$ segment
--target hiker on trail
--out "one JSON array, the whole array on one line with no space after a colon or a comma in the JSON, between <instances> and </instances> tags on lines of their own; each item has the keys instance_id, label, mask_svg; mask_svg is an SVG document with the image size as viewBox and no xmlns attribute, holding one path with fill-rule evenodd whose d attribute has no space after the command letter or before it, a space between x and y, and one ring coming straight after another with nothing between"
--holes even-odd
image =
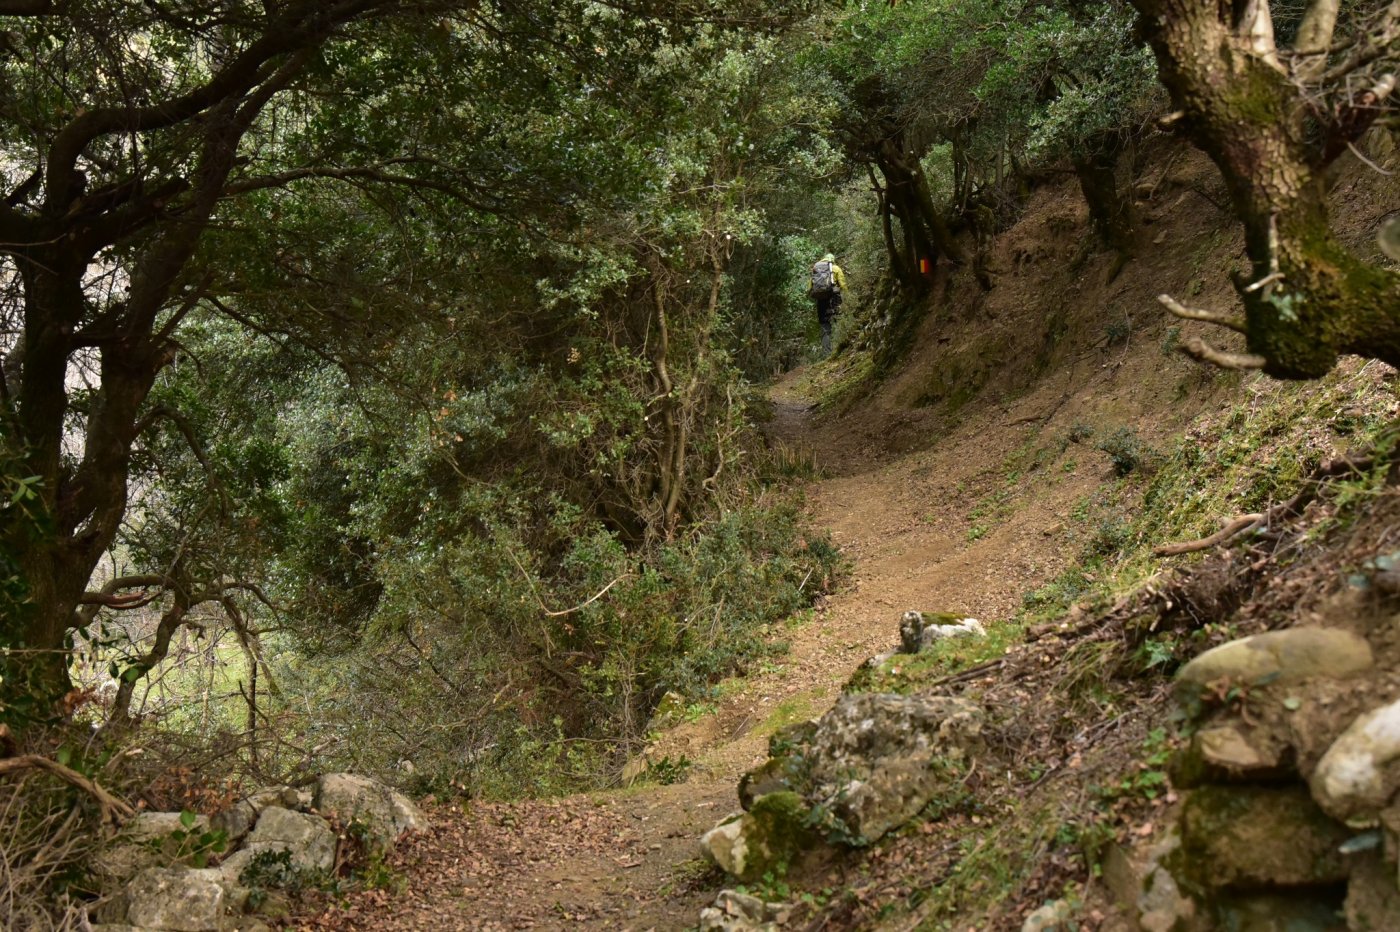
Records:
<instances>
[{"instance_id":1,"label":"hiker on trail","mask_svg":"<svg viewBox=\"0 0 1400 932\"><path fill-rule=\"evenodd\" d=\"M832 345L832 330L834 318L842 302L842 294L846 288L846 278L840 266L836 264L834 254L828 253L812 267L809 295L815 303L822 334L822 357L830 356Z\"/></svg>"}]
</instances>

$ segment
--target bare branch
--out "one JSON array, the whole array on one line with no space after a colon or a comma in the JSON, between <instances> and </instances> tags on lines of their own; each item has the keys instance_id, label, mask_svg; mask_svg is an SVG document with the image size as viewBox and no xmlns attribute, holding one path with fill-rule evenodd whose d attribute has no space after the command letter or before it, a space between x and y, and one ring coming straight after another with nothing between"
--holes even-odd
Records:
<instances>
[{"instance_id":1,"label":"bare branch","mask_svg":"<svg viewBox=\"0 0 1400 932\"><path fill-rule=\"evenodd\" d=\"M1222 368L1236 370L1260 370L1266 366L1267 360L1263 355L1230 353L1218 350L1199 338L1194 337L1182 343L1181 352L1203 362L1207 362Z\"/></svg>"},{"instance_id":2,"label":"bare branch","mask_svg":"<svg viewBox=\"0 0 1400 932\"><path fill-rule=\"evenodd\" d=\"M1170 556L1206 550L1225 542L1239 534L1257 526L1266 519L1266 514L1248 514L1230 521L1218 532L1202 539L1161 546L1153 549L1154 556Z\"/></svg>"},{"instance_id":3,"label":"bare branch","mask_svg":"<svg viewBox=\"0 0 1400 932\"><path fill-rule=\"evenodd\" d=\"M1400 0L1393 1L1375 26L1367 30L1365 37L1346 58L1321 76L1321 82L1325 85L1339 82L1349 74L1372 63L1388 53L1391 47L1400 36Z\"/></svg>"},{"instance_id":4,"label":"bare branch","mask_svg":"<svg viewBox=\"0 0 1400 932\"><path fill-rule=\"evenodd\" d=\"M37 769L51 774L92 796L99 804L104 822L115 826L122 819L129 819L135 815L134 809L124 801L116 797L89 778L59 763L37 755L25 755L0 760L0 776L24 770Z\"/></svg>"},{"instance_id":5,"label":"bare branch","mask_svg":"<svg viewBox=\"0 0 1400 932\"><path fill-rule=\"evenodd\" d=\"M66 208L73 192L73 169L84 149L96 138L116 132L140 133L169 127L241 98L271 76L270 64L296 50L316 47L340 24L385 6L390 0L345 0L337 4L326 4L304 0L268 22L264 33L206 83L181 96L143 107L100 107L80 112L55 138L49 154L46 174L50 185L49 208Z\"/></svg>"},{"instance_id":6,"label":"bare branch","mask_svg":"<svg viewBox=\"0 0 1400 932\"><path fill-rule=\"evenodd\" d=\"M1248 0L1236 26L1236 33L1245 40L1249 48L1258 58L1279 71L1284 71L1279 61L1270 7L1267 0Z\"/></svg>"},{"instance_id":7,"label":"bare branch","mask_svg":"<svg viewBox=\"0 0 1400 932\"><path fill-rule=\"evenodd\" d=\"M1169 295L1163 294L1158 296L1158 300L1163 304L1170 313L1179 318L1204 322L1223 327L1242 334L1248 334L1247 326L1243 320L1200 309L1186 308Z\"/></svg>"},{"instance_id":8,"label":"bare branch","mask_svg":"<svg viewBox=\"0 0 1400 932\"><path fill-rule=\"evenodd\" d=\"M225 187L224 197L231 197L259 190L285 187L299 180L312 179L368 182L438 192L483 212L498 212L502 206L488 204L456 185L443 181L387 171L383 166L341 167L309 167L236 181Z\"/></svg>"},{"instance_id":9,"label":"bare branch","mask_svg":"<svg viewBox=\"0 0 1400 932\"><path fill-rule=\"evenodd\" d=\"M1311 81L1324 70L1331 47L1341 0L1312 0L1304 14L1293 47L1300 59L1295 66L1295 77L1303 81Z\"/></svg>"}]
</instances>

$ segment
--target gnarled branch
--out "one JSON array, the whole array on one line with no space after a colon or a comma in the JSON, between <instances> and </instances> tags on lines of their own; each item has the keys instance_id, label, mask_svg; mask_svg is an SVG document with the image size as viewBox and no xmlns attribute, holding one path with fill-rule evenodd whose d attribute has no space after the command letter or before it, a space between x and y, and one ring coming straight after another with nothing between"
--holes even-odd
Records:
<instances>
[{"instance_id":1,"label":"gnarled branch","mask_svg":"<svg viewBox=\"0 0 1400 932\"><path fill-rule=\"evenodd\" d=\"M1247 325L1243 320L1205 310L1188 308L1182 305L1169 295L1163 294L1158 296L1158 300L1175 316L1183 319L1204 322L1223 327L1242 334L1248 334Z\"/></svg>"},{"instance_id":2,"label":"gnarled branch","mask_svg":"<svg viewBox=\"0 0 1400 932\"><path fill-rule=\"evenodd\" d=\"M1202 362L1207 362L1222 368L1237 370L1259 370L1265 368L1267 360L1263 355L1230 353L1216 349L1198 337L1193 337L1184 342L1180 351Z\"/></svg>"}]
</instances>

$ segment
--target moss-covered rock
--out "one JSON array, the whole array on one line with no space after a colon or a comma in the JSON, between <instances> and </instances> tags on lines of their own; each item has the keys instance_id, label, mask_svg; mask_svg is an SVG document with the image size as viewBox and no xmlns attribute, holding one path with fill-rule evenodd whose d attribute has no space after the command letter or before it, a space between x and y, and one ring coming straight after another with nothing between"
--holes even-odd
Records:
<instances>
[{"instance_id":1,"label":"moss-covered rock","mask_svg":"<svg viewBox=\"0 0 1400 932\"><path fill-rule=\"evenodd\" d=\"M1285 685L1316 677L1346 678L1371 669L1374 665L1374 655L1367 640L1346 630L1309 627L1300 627L1257 635L1226 643L1203 653L1184 666L1177 674L1178 699L1189 708L1207 686L1220 682L1249 686L1267 683Z\"/></svg>"},{"instance_id":2,"label":"moss-covered rock","mask_svg":"<svg viewBox=\"0 0 1400 932\"><path fill-rule=\"evenodd\" d=\"M727 873L745 882L759 881L768 875L783 877L791 865L803 855L824 847L821 839L809 824L809 810L799 795L791 790L764 795L755 800L750 810L737 818L727 820L705 834L701 839L702 853Z\"/></svg>"},{"instance_id":3,"label":"moss-covered rock","mask_svg":"<svg viewBox=\"0 0 1400 932\"><path fill-rule=\"evenodd\" d=\"M1233 889L1238 890L1319 887L1343 883L1350 867L1338 849L1351 835L1347 828L1326 816L1301 785L1280 788L1212 786L1193 791L1184 803L1181 822L1182 846L1168 863L1175 876L1197 890Z\"/></svg>"}]
</instances>

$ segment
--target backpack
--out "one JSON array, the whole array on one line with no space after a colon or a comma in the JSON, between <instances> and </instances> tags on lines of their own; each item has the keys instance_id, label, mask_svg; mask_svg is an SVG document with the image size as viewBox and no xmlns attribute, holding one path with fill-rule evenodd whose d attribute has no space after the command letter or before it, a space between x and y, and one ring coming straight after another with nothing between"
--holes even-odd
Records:
<instances>
[{"instance_id":1,"label":"backpack","mask_svg":"<svg viewBox=\"0 0 1400 932\"><path fill-rule=\"evenodd\" d=\"M809 289L809 297L820 298L828 297L834 294L836 289L832 263L823 261L819 261L812 267L811 282Z\"/></svg>"}]
</instances>

